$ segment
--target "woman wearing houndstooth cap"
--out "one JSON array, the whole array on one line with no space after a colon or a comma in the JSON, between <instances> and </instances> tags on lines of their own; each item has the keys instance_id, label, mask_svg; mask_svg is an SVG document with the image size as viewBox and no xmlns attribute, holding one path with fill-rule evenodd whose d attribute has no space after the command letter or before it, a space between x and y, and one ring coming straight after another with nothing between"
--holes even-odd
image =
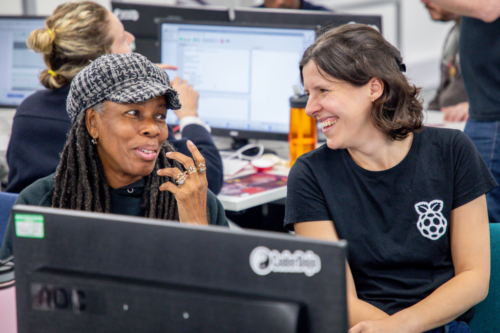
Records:
<instances>
[{"instance_id":1,"label":"woman wearing houndstooth cap","mask_svg":"<svg viewBox=\"0 0 500 333\"><path fill-rule=\"evenodd\" d=\"M73 79L67 103L67 110L72 122L56 174L38 180L20 193L17 203L51 207L140 216L200 224L227 225L223 207L213 193L208 190L204 158L193 143L188 145L194 159L177 152L167 143L168 129L165 121L167 110L180 108L177 93L170 85L167 74L140 54L113 54L101 56L84 69ZM10 220L1 252L0 258L8 257L12 252L12 220Z\"/></svg>"}]
</instances>

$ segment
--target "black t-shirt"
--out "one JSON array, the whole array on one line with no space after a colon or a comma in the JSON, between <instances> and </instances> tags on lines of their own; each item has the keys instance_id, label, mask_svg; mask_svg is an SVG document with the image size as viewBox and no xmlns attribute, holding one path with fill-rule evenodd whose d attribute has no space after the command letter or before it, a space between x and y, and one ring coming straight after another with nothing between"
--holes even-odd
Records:
<instances>
[{"instance_id":1,"label":"black t-shirt","mask_svg":"<svg viewBox=\"0 0 500 333\"><path fill-rule=\"evenodd\" d=\"M490 24L477 19L466 17L462 17L461 21L460 42L460 64L465 86L469 100L469 119L477 121L500 121L500 18Z\"/></svg>"},{"instance_id":2,"label":"black t-shirt","mask_svg":"<svg viewBox=\"0 0 500 333\"><path fill-rule=\"evenodd\" d=\"M358 297L391 315L420 301L455 275L451 256L449 226L451 210L463 205L488 192L498 185L469 138L459 130L425 128L423 132L415 134L410 151L400 163L391 169L376 172L363 169L354 162L345 149L331 150L325 145L300 157L293 166L289 176L285 221L285 226L291 230L296 222L329 220L333 221L339 237L348 241L348 260L355 281ZM468 321L473 314L469 313L464 319Z\"/></svg>"}]
</instances>

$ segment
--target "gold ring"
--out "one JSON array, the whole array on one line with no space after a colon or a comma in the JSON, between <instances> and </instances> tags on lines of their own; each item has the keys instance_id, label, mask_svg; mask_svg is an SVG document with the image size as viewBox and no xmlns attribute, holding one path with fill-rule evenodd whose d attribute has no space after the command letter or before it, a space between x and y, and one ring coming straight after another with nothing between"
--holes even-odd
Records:
<instances>
[{"instance_id":1,"label":"gold ring","mask_svg":"<svg viewBox=\"0 0 500 333\"><path fill-rule=\"evenodd\" d=\"M190 166L187 172L189 173L187 174L191 174L196 172L197 170L194 166Z\"/></svg>"}]
</instances>

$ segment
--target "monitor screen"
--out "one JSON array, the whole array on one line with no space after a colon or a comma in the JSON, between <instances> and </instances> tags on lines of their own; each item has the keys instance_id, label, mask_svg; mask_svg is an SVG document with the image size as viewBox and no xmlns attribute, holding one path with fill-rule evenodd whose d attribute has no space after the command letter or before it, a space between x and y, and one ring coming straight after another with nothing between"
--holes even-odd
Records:
<instances>
[{"instance_id":1,"label":"monitor screen","mask_svg":"<svg viewBox=\"0 0 500 333\"><path fill-rule=\"evenodd\" d=\"M0 52L0 92L0 106L7 107L16 107L28 96L40 89L44 88L39 80L39 74L46 66L41 55L30 50L26 45L26 41L32 30L45 27L45 19L40 17L36 18L24 17L0 17L0 45L2 45L2 52Z\"/></svg>"},{"instance_id":2,"label":"monitor screen","mask_svg":"<svg viewBox=\"0 0 500 333\"><path fill-rule=\"evenodd\" d=\"M135 36L135 51L145 56L153 62L159 62L158 31L157 24L160 19L167 19L181 21L187 20L194 21L214 21L229 22L229 17L228 8L224 7L215 7L211 6L210 8L202 7L176 6L129 3L125 3L112 0L111 4L113 13L121 20L125 30L131 33Z\"/></svg>"},{"instance_id":3,"label":"monitor screen","mask_svg":"<svg viewBox=\"0 0 500 333\"><path fill-rule=\"evenodd\" d=\"M328 242L275 233L251 231L233 231L223 227L206 227L144 218L41 207L16 205L12 212L15 223L14 249L18 326L18 333L37 332L201 332L210 333L233 332L269 332L292 333L347 332L347 321L345 269L346 241Z\"/></svg>"},{"instance_id":4,"label":"monitor screen","mask_svg":"<svg viewBox=\"0 0 500 333\"><path fill-rule=\"evenodd\" d=\"M377 28L382 33L382 20L380 15L360 15L332 12L321 11L303 10L257 8L236 8L234 11L234 22L249 22L266 23L283 24L306 25L318 25L322 27L335 27L349 23L357 23L370 25Z\"/></svg>"},{"instance_id":5,"label":"monitor screen","mask_svg":"<svg viewBox=\"0 0 500 333\"><path fill-rule=\"evenodd\" d=\"M211 126L215 135L227 135L243 138L258 138L288 140L290 107L289 99L294 93L294 86L300 87L299 63L305 49L315 41L315 27L296 27L232 24L166 22L161 24L161 62L178 66L178 71L167 71L171 79L177 76L187 80L200 93L198 113L200 118ZM178 122L175 114L169 113L166 120L170 125Z\"/></svg>"}]
</instances>

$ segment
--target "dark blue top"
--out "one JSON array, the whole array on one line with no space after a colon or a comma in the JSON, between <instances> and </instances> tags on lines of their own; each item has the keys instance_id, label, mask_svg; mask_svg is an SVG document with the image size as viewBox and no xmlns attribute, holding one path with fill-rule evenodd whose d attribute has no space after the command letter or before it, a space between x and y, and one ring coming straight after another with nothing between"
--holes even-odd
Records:
<instances>
[{"instance_id":1,"label":"dark blue top","mask_svg":"<svg viewBox=\"0 0 500 333\"><path fill-rule=\"evenodd\" d=\"M45 177L55 172L60 160L60 155L66 142L66 135L71 125L70 119L66 111L66 101L70 86L68 85L56 90L43 89L25 99L18 108L14 117L12 132L7 153L7 160L9 167L9 183L6 192L18 193L38 179ZM176 140L170 128L168 140L183 154L191 156L187 146L187 139L192 140L206 160L208 187L215 194L219 193L223 183L222 160L209 132L203 126L192 124L185 127L182 134L184 139Z\"/></svg>"},{"instance_id":2,"label":"dark blue top","mask_svg":"<svg viewBox=\"0 0 500 333\"><path fill-rule=\"evenodd\" d=\"M299 9L310 10L311 10L330 11L332 11L331 10L325 7L318 5L316 5L307 1L303 0L300 0L301 4ZM261 8L268 8L266 7L265 7L265 3L256 7Z\"/></svg>"},{"instance_id":3,"label":"dark blue top","mask_svg":"<svg viewBox=\"0 0 500 333\"><path fill-rule=\"evenodd\" d=\"M477 121L500 121L500 18L491 23L487 23L478 19L466 17L461 17L460 46L460 64L463 78L469 101L469 119Z\"/></svg>"},{"instance_id":4,"label":"dark blue top","mask_svg":"<svg viewBox=\"0 0 500 333\"><path fill-rule=\"evenodd\" d=\"M7 160L9 167L9 181L6 192L18 193L38 179L42 178L55 172L60 160L60 156L66 141L66 135L71 125L71 122L66 111L66 100L70 87L68 85L56 90L44 89L36 92L24 100L18 108L15 114L12 127L11 136L7 152Z\"/></svg>"}]
</instances>

